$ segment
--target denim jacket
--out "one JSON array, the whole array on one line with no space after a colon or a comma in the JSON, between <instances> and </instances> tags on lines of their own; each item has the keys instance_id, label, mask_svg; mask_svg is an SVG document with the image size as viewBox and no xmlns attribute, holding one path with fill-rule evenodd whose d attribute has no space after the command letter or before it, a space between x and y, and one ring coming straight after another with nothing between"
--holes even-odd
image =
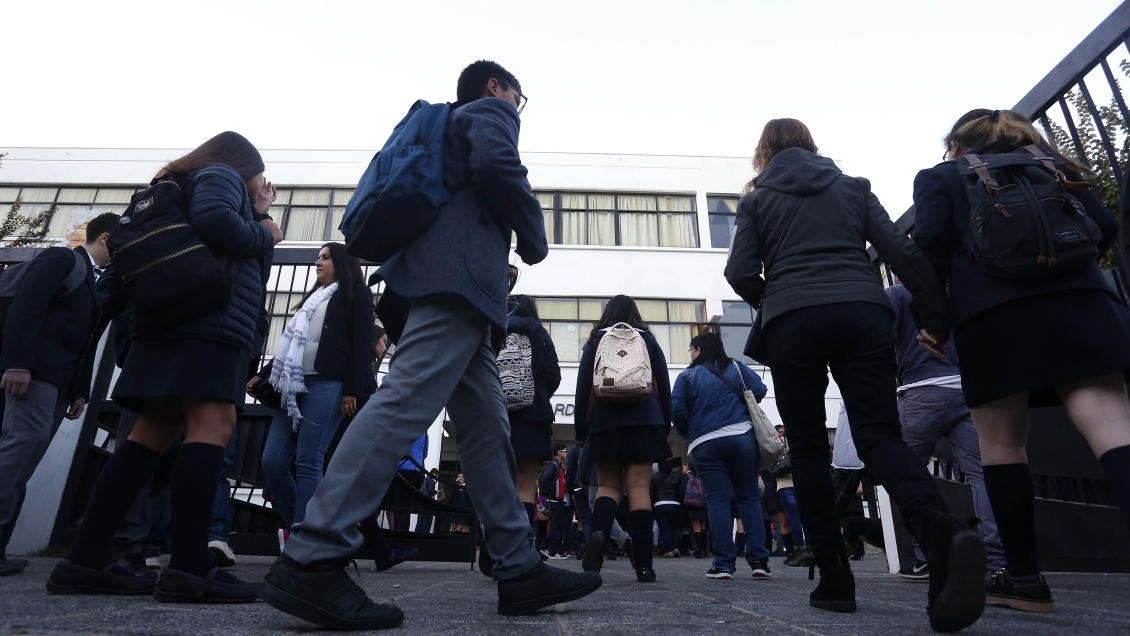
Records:
<instances>
[{"instance_id":1,"label":"denim jacket","mask_svg":"<svg viewBox=\"0 0 1130 636\"><path fill-rule=\"evenodd\" d=\"M688 446L700 436L728 425L751 420L745 404L730 387L704 366L692 366L678 376L672 391L672 409L675 428ZM741 379L733 364L727 366L723 375L734 388L741 390L743 378L746 387L753 392L759 402L765 397L767 389L760 377L741 362L736 362L742 373Z\"/></svg>"}]
</instances>

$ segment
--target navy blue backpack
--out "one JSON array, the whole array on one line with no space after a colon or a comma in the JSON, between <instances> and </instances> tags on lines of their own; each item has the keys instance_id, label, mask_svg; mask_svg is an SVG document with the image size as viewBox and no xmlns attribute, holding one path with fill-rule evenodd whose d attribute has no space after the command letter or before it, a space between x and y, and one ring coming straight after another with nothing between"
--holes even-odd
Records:
<instances>
[{"instance_id":1,"label":"navy blue backpack","mask_svg":"<svg viewBox=\"0 0 1130 636\"><path fill-rule=\"evenodd\" d=\"M358 183L339 227L345 237L348 254L377 263L383 263L427 231L435 220L439 207L451 197L442 182L442 146L450 104L433 104L420 100L415 102L381 149L374 157Z\"/></svg>"}]
</instances>

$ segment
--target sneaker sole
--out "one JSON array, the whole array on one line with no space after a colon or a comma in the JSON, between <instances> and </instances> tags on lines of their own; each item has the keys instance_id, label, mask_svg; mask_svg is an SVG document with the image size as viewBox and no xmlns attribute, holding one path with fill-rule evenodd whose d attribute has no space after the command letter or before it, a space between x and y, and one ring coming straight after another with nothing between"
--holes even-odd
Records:
<instances>
[{"instance_id":1,"label":"sneaker sole","mask_svg":"<svg viewBox=\"0 0 1130 636\"><path fill-rule=\"evenodd\" d=\"M763 571L756 571L752 573L752 578L759 580L767 580L771 578L771 574Z\"/></svg>"},{"instance_id":2,"label":"sneaker sole","mask_svg":"<svg viewBox=\"0 0 1130 636\"><path fill-rule=\"evenodd\" d=\"M600 572L604 559L603 555L605 543L603 537L595 534L589 539L589 543L582 561L582 569L587 572Z\"/></svg>"},{"instance_id":3,"label":"sneaker sole","mask_svg":"<svg viewBox=\"0 0 1130 636\"><path fill-rule=\"evenodd\" d=\"M856 610L856 601L814 601L810 600L810 606L819 609L842 613L854 613Z\"/></svg>"},{"instance_id":4,"label":"sneaker sole","mask_svg":"<svg viewBox=\"0 0 1130 636\"><path fill-rule=\"evenodd\" d=\"M899 572L897 576L904 579L914 581L925 582L929 582L929 575L928 573L924 575L918 574L906 574Z\"/></svg>"},{"instance_id":5,"label":"sneaker sole","mask_svg":"<svg viewBox=\"0 0 1130 636\"><path fill-rule=\"evenodd\" d=\"M209 548L209 553L212 558L218 567L225 568L232 567L236 565L235 559L227 556L222 549L215 548Z\"/></svg>"},{"instance_id":6,"label":"sneaker sole","mask_svg":"<svg viewBox=\"0 0 1130 636\"><path fill-rule=\"evenodd\" d=\"M49 579L46 584L46 588L51 594L60 595L98 595L121 596L141 596L153 594L154 587L136 590L130 590L112 589L86 585L58 585ZM154 579L154 586L156 582Z\"/></svg>"},{"instance_id":7,"label":"sneaker sole","mask_svg":"<svg viewBox=\"0 0 1130 636\"><path fill-rule=\"evenodd\" d=\"M259 591L259 598L279 611L326 628L337 630L359 630L386 629L398 627L403 623L403 613L396 617L359 621L348 621L335 616L316 606L304 600L272 586L268 583Z\"/></svg>"},{"instance_id":8,"label":"sneaker sole","mask_svg":"<svg viewBox=\"0 0 1130 636\"><path fill-rule=\"evenodd\" d=\"M949 572L945 585L935 601L930 617L930 625L937 632L955 632L971 625L977 621L985 609L986 599L984 576L986 569L986 552L984 544L978 535L970 531L961 531L950 542L948 565Z\"/></svg>"},{"instance_id":9,"label":"sneaker sole","mask_svg":"<svg viewBox=\"0 0 1130 636\"><path fill-rule=\"evenodd\" d=\"M505 616L519 616L533 614L546 607L557 604L577 600L590 594L602 586L602 579L598 579L594 583L575 591L551 595L519 602L508 602L498 601L497 614Z\"/></svg>"},{"instance_id":10,"label":"sneaker sole","mask_svg":"<svg viewBox=\"0 0 1130 636\"><path fill-rule=\"evenodd\" d=\"M1055 605L1054 601L1038 601L1002 596L997 596L986 594L986 603L994 603L1005 604L1009 607L1016 610L1035 613L1055 613Z\"/></svg>"},{"instance_id":11,"label":"sneaker sole","mask_svg":"<svg viewBox=\"0 0 1130 636\"><path fill-rule=\"evenodd\" d=\"M15 575L20 573L24 571L29 565L25 563L26 564L11 566L7 566L0 569L0 577L7 576Z\"/></svg>"},{"instance_id":12,"label":"sneaker sole","mask_svg":"<svg viewBox=\"0 0 1130 636\"><path fill-rule=\"evenodd\" d=\"M157 601L165 603L187 603L220 605L235 604L242 604L255 603L259 598L259 592L247 596L226 598L210 596L199 596L195 593L191 592L168 592L155 588L152 594Z\"/></svg>"},{"instance_id":13,"label":"sneaker sole","mask_svg":"<svg viewBox=\"0 0 1130 636\"><path fill-rule=\"evenodd\" d=\"M705 578L715 580L733 580L733 575L713 575L709 574L704 576Z\"/></svg>"}]
</instances>

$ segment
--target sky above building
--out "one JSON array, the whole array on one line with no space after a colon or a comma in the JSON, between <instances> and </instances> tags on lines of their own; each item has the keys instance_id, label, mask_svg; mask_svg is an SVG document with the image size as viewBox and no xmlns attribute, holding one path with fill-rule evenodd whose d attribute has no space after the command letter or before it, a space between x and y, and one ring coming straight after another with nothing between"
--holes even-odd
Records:
<instances>
[{"instance_id":1,"label":"sky above building","mask_svg":"<svg viewBox=\"0 0 1130 636\"><path fill-rule=\"evenodd\" d=\"M261 148L377 149L414 100L452 101L459 70L475 59L495 59L518 77L530 101L522 116L521 151L750 156L766 120L792 116L809 124L822 153L838 160L847 173L870 178L874 191L895 218L910 205L914 173L941 160L943 135L962 113L975 107L1010 108L1118 5L1117 0L810 1L574 0L570 2L336 1L65 2L1 2L4 98L0 103L0 146L188 148L223 130L237 130Z\"/></svg>"}]
</instances>

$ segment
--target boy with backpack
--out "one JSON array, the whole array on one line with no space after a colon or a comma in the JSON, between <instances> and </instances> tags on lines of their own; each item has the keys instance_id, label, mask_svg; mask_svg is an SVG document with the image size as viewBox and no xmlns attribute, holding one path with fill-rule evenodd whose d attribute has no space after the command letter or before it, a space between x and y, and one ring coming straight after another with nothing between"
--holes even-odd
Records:
<instances>
[{"instance_id":1,"label":"boy with backpack","mask_svg":"<svg viewBox=\"0 0 1130 636\"><path fill-rule=\"evenodd\" d=\"M87 243L72 250L52 246L25 264L11 267L0 280L0 307L4 309L0 388L5 394L3 425L0 435L0 530L0 576L18 573L28 565L25 560L7 560L4 556L13 520L22 501L26 486L64 418L74 420L80 416L89 397L94 356L85 355L100 314L94 291L98 270L111 262L106 242L119 217L106 212L87 223Z\"/></svg>"},{"instance_id":2,"label":"boy with backpack","mask_svg":"<svg viewBox=\"0 0 1130 636\"><path fill-rule=\"evenodd\" d=\"M529 265L542 261L548 250L540 204L532 193L517 151L519 112L524 100L518 80L498 64L481 60L465 68L458 81L458 98L443 123L442 144L427 134L431 127L420 127L420 144L378 155L371 167L388 184L399 160L425 147L442 146L441 186L452 195L428 214L424 192L399 210L406 225L422 220L423 232L394 250L377 272L387 285L376 311L397 349L396 360L378 393L357 413L301 523L295 525L284 551L267 576L261 598L281 611L333 629L370 629L399 626L404 616L394 605L375 605L343 569L347 558L363 543L356 524L374 512L392 479L398 462L446 406L454 425L473 506L479 512L498 587L500 615L519 615L586 596L602 584L598 575L567 572L543 565L515 485L515 459L509 442L506 406L494 357L506 325L507 265L511 231L517 236L517 253ZM346 230L347 241L358 250L366 243ZM414 127L412 113L401 126ZM432 112L416 104L415 114ZM370 214L390 210L373 206Z\"/></svg>"}]
</instances>

